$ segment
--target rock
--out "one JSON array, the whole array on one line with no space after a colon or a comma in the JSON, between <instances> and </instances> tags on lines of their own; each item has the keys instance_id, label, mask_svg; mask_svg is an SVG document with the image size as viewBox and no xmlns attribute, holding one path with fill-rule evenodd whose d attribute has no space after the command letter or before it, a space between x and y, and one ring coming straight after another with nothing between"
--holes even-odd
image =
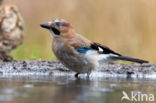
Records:
<instances>
[{"instance_id":1,"label":"rock","mask_svg":"<svg viewBox=\"0 0 156 103\"><path fill-rule=\"evenodd\" d=\"M26 60L24 61L20 61L4 62L0 62L0 75L28 75L26 76L35 75L44 75L61 76L74 76L75 72L72 71L65 67L58 61L54 61L36 60ZM121 76L122 77L133 77L150 78L156 78L156 64L122 64L118 63L110 64L107 63L102 65L98 68L91 72L90 77L90 78L109 77ZM84 77L87 75L85 74L80 74L80 77Z\"/></svg>"}]
</instances>

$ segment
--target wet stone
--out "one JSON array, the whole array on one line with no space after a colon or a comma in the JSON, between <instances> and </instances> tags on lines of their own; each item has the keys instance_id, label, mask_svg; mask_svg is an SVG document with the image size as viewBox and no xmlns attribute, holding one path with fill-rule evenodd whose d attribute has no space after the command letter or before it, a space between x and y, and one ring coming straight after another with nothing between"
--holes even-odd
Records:
<instances>
[{"instance_id":1,"label":"wet stone","mask_svg":"<svg viewBox=\"0 0 156 103\"><path fill-rule=\"evenodd\" d=\"M5 62L1 61L0 64L0 75L45 75L62 76L74 76L75 72L72 71L65 67L58 61L54 61L38 60L26 60L24 61L19 61ZM138 77L139 74L139 77L150 78L156 78L156 65L154 64L141 64L143 65L131 63L127 64L115 63L112 64L108 63L109 64L105 63L98 68L92 71L90 77L94 77L95 78L99 77L114 76L122 76L122 74L125 78L125 75L129 77L129 76ZM83 74L81 75L85 75L87 74Z\"/></svg>"}]
</instances>

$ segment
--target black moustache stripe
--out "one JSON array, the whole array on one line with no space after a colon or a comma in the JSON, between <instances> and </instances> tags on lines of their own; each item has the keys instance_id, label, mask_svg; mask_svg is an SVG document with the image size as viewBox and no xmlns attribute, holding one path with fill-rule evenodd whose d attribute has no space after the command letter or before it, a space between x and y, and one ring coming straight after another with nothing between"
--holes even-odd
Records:
<instances>
[{"instance_id":1,"label":"black moustache stripe","mask_svg":"<svg viewBox=\"0 0 156 103\"><path fill-rule=\"evenodd\" d=\"M54 34L59 35L60 35L60 31L54 28L51 28L54 33Z\"/></svg>"}]
</instances>

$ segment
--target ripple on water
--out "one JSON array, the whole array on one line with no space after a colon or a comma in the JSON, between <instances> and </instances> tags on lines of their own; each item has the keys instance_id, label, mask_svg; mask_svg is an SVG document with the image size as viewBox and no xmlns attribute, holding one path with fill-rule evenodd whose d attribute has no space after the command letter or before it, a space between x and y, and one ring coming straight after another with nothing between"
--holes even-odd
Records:
<instances>
[{"instance_id":1,"label":"ripple on water","mask_svg":"<svg viewBox=\"0 0 156 103\"><path fill-rule=\"evenodd\" d=\"M29 96L25 93L21 93L15 90L15 89L10 88L7 88L0 90L0 101L11 101L18 97L27 97Z\"/></svg>"}]
</instances>

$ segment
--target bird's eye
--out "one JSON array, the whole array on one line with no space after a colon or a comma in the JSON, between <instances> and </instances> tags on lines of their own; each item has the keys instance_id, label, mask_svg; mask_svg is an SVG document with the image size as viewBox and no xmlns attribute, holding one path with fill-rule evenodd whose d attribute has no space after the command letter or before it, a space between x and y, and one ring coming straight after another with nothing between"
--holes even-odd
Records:
<instances>
[{"instance_id":1,"label":"bird's eye","mask_svg":"<svg viewBox=\"0 0 156 103\"><path fill-rule=\"evenodd\" d=\"M56 22L56 24L59 28L60 27L60 23L58 22Z\"/></svg>"}]
</instances>

